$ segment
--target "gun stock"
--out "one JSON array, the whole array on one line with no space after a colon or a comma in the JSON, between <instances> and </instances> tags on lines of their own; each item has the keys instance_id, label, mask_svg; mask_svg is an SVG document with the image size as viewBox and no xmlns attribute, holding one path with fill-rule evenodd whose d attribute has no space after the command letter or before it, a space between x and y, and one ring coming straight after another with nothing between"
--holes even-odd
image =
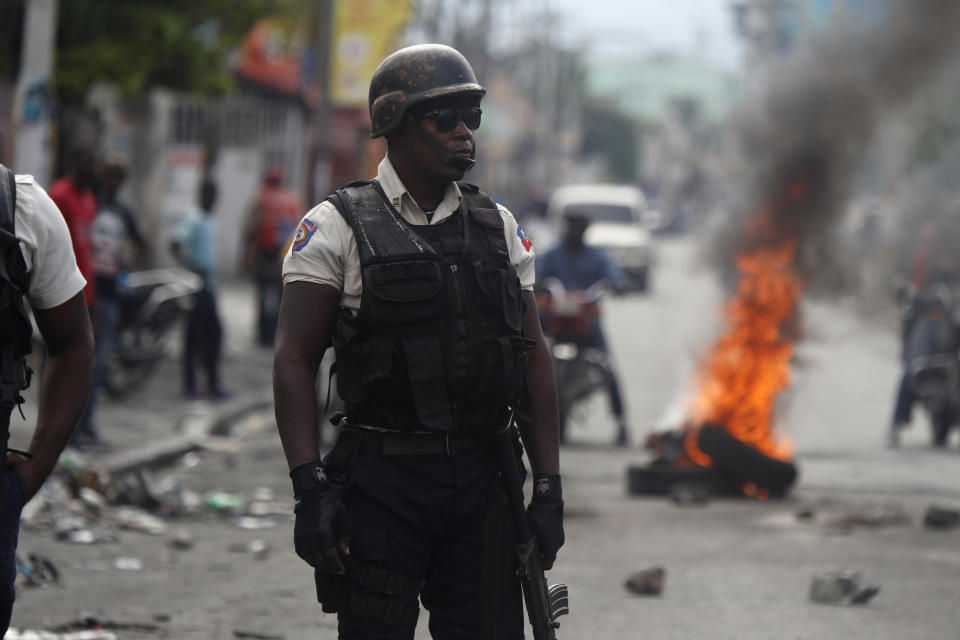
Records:
<instances>
[{"instance_id":1,"label":"gun stock","mask_svg":"<svg viewBox=\"0 0 960 640\"><path fill-rule=\"evenodd\" d=\"M560 627L556 617L569 613L567 585L561 584L548 586L537 543L528 523L523 501L522 485L513 442L514 432L511 420L506 429L497 435L499 456L504 489L506 493L517 535L516 550L518 561L518 573L521 583L524 600L534 640L557 640L556 630Z\"/></svg>"}]
</instances>

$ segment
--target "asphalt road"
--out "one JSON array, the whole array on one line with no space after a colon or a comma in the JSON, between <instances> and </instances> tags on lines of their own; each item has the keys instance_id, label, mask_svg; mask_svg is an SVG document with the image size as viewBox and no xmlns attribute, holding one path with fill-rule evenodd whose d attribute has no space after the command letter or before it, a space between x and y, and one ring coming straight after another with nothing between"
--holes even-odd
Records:
<instances>
[{"instance_id":1,"label":"asphalt road","mask_svg":"<svg viewBox=\"0 0 960 640\"><path fill-rule=\"evenodd\" d=\"M567 542L549 578L570 586L571 615L562 621L559 637L569 639L728 639L733 640L874 638L880 640L960 638L957 586L960 575L960 530L932 531L921 527L923 513L931 503L960 509L960 457L955 439L947 451L930 451L926 426L919 414L900 451L886 450L884 435L897 376L897 345L889 315L862 317L851 303L804 303L806 339L798 349L791 388L781 403L777 426L794 440L801 479L785 500L724 499L693 507L678 507L666 498L633 498L625 492L625 469L648 459L639 446L618 450L607 446L614 432L602 398L593 404L597 420L575 425L561 455L567 502ZM190 551L173 550L165 537L122 530L115 545L68 545L40 532L24 532L21 550L48 555L64 573L64 586L22 591L14 613L14 627L42 628L89 613L108 621L157 623L159 632L117 632L119 638L233 638L237 630L295 638L336 638L335 618L323 615L314 601L311 572L292 553L292 520L264 530L242 530L231 520L208 513L168 524L191 534L195 543ZM678 424L693 363L718 330L720 296L712 276L697 265L693 240L682 238L663 241L651 295L607 300L606 320L625 390L635 446L649 429ZM243 418L229 437L191 461L155 472L155 476L199 492L220 488L250 497L257 488L271 488L279 501L289 503L289 482L269 411ZM249 343L248 291L227 289L224 302L229 331L227 380L242 392L269 386L269 357L243 357ZM855 568L882 590L867 606L857 607L818 605L807 598L813 573L835 566ZM632 571L653 566L666 568L665 591L659 598L630 595L622 586ZM139 557L144 569L130 572L114 569L116 557ZM257 540L273 551L261 559L248 551L232 551ZM171 427L156 417L156 427L141 426L140 438ZM885 513L906 516L901 524L883 524ZM796 512L810 506L814 517L800 521ZM428 638L423 614L416 639Z\"/></svg>"}]
</instances>

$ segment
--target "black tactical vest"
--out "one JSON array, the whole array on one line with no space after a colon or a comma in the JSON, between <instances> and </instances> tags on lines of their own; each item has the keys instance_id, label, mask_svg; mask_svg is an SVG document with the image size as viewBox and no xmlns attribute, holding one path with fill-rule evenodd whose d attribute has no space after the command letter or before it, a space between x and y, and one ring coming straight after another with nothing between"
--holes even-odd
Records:
<instances>
[{"instance_id":1,"label":"black tactical vest","mask_svg":"<svg viewBox=\"0 0 960 640\"><path fill-rule=\"evenodd\" d=\"M23 298L29 284L24 260L15 232L15 215L16 187L14 173L0 164L0 496L5 476L7 445L9 434L9 422L12 411L22 400L20 393L29 385L30 371L24 358L31 352L32 328Z\"/></svg>"},{"instance_id":2,"label":"black tactical vest","mask_svg":"<svg viewBox=\"0 0 960 640\"><path fill-rule=\"evenodd\" d=\"M336 192L330 199L353 230L359 251L363 288L359 312L341 309L334 332L339 391L352 422L398 430L441 430L459 435L497 428L508 404L517 398L524 385L529 341L522 336L522 307L520 281L509 257L502 218L494 203L472 185L460 185L464 197L457 212L436 225L411 225L405 221L387 199L378 182L355 182Z\"/></svg>"}]
</instances>

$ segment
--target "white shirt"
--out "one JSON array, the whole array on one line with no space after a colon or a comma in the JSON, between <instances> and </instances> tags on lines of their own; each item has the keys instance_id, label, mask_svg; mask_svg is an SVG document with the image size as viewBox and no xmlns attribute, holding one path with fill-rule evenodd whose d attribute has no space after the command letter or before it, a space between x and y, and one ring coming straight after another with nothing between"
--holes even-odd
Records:
<instances>
[{"instance_id":1,"label":"white shirt","mask_svg":"<svg viewBox=\"0 0 960 640\"><path fill-rule=\"evenodd\" d=\"M31 307L38 309L49 309L64 303L83 290L86 282L77 266L67 225L59 210L47 194L35 181L32 175L15 175L16 189L15 230L30 278L27 299Z\"/></svg>"},{"instance_id":2,"label":"white shirt","mask_svg":"<svg viewBox=\"0 0 960 640\"><path fill-rule=\"evenodd\" d=\"M300 223L295 241L286 254L283 265L283 284L300 281L329 285L342 292L340 304L344 307L355 310L359 309L362 286L360 261L353 231L331 202L325 200L308 212ZM387 197L405 221L413 225L440 224L458 209L462 196L458 184L451 182L447 187L443 198L430 221L404 186L389 159L385 157L379 165L377 178ZM518 229L517 221L506 208L498 204L498 209L504 221L504 233L510 259L516 270L523 289L532 290L535 282L534 251Z\"/></svg>"}]
</instances>

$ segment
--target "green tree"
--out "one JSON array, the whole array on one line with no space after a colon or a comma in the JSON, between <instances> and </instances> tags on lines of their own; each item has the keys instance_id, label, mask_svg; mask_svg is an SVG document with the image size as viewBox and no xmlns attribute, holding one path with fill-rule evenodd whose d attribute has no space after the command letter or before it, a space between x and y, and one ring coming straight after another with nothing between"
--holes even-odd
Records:
<instances>
[{"instance_id":1,"label":"green tree","mask_svg":"<svg viewBox=\"0 0 960 640\"><path fill-rule=\"evenodd\" d=\"M93 81L106 80L116 83L127 96L134 96L155 85L198 94L214 94L227 90L232 82L228 62L229 55L258 20L277 13L290 14L301 0L60 0L59 5L54 82L64 97L82 95ZM18 68L24 0L0 0L0 15L4 16L0 30L0 49L4 63L0 71L11 78Z\"/></svg>"},{"instance_id":2,"label":"green tree","mask_svg":"<svg viewBox=\"0 0 960 640\"><path fill-rule=\"evenodd\" d=\"M612 179L627 183L636 181L638 168L637 125L632 119L615 108L601 103L589 102L583 108L582 123L583 135L581 154L585 156L600 155L606 158Z\"/></svg>"}]
</instances>

